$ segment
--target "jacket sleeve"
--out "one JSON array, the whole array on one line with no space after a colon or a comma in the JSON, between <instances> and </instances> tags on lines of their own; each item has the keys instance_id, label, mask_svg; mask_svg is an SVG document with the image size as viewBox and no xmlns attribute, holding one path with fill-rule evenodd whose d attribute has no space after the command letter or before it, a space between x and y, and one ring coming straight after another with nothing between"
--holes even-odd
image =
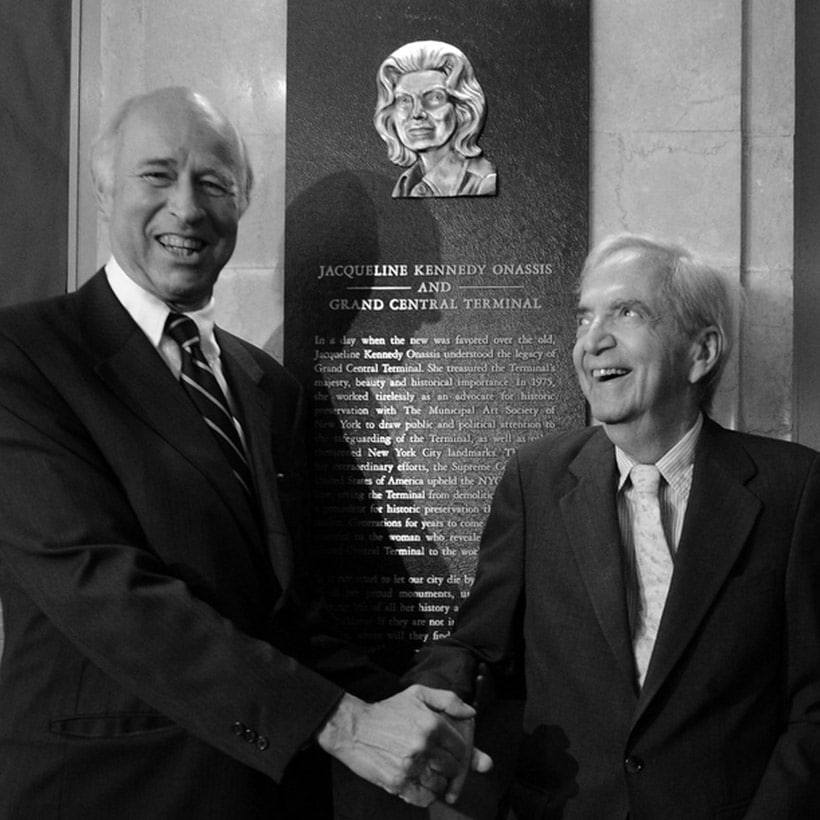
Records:
<instances>
[{"instance_id":1,"label":"jacket sleeve","mask_svg":"<svg viewBox=\"0 0 820 820\"><path fill-rule=\"evenodd\" d=\"M414 666L405 680L453 690L468 702L474 701L478 693L474 691L479 664L485 664L497 671L505 670L516 660L515 651L521 630L520 618L523 607L527 521L522 485L521 467L518 455L514 455L508 464L494 495L489 515L481 539L475 580L468 598L459 611L453 634L422 649Z\"/></svg>"},{"instance_id":2,"label":"jacket sleeve","mask_svg":"<svg viewBox=\"0 0 820 820\"><path fill-rule=\"evenodd\" d=\"M98 675L100 703L109 698L108 708L125 707L127 692L214 747L278 780L290 760L311 738L341 697L342 689L240 624L195 575L159 557L168 553L146 536L145 521L134 514L134 496L141 482L158 502L151 515L175 517L177 529L186 526L186 511L171 477L163 475L161 457L157 455L157 470L138 477L128 490L86 425L72 408L73 398L95 388L82 382L58 391L31 357L0 333L0 580L14 589L14 597L40 631L38 651L45 653L65 640L94 666L81 671L67 667L47 673L55 676L74 674L87 686ZM3 667L7 687L16 673L12 656ZM14 613L7 612L7 627L12 633ZM219 545L230 552L231 543Z\"/></svg>"},{"instance_id":3,"label":"jacket sleeve","mask_svg":"<svg viewBox=\"0 0 820 820\"><path fill-rule=\"evenodd\" d=\"M820 810L820 455L815 457L798 506L792 537L784 600L786 629L783 638L783 651L785 656L783 719L782 729L745 820L766 820L773 817L795 820L816 816Z\"/></svg>"}]
</instances>

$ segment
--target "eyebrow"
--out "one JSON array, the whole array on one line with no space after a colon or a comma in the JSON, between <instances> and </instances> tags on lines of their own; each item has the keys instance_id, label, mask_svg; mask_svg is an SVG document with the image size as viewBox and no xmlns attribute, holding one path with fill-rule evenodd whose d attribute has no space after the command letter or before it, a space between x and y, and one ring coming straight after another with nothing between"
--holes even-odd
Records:
<instances>
[{"instance_id":1,"label":"eyebrow","mask_svg":"<svg viewBox=\"0 0 820 820\"><path fill-rule=\"evenodd\" d=\"M201 169L196 169L196 175L198 178L209 174L217 177L227 183L236 183L238 178L238 171L218 158L216 163L205 166ZM178 163L174 158L158 157L151 157L138 160L135 165L135 169L156 166L169 169L174 170L178 167Z\"/></svg>"},{"instance_id":2,"label":"eyebrow","mask_svg":"<svg viewBox=\"0 0 820 820\"><path fill-rule=\"evenodd\" d=\"M630 299L620 299L614 303L615 308L626 307L638 307L649 314L653 314L653 312L649 305L640 299L634 298Z\"/></svg>"},{"instance_id":3,"label":"eyebrow","mask_svg":"<svg viewBox=\"0 0 820 820\"><path fill-rule=\"evenodd\" d=\"M420 93L424 94L434 91L443 91L447 94L447 86L443 83L437 83L429 87L422 89ZM394 89L396 95L405 94L409 94L416 93L406 89L400 88L397 84Z\"/></svg>"},{"instance_id":4,"label":"eyebrow","mask_svg":"<svg viewBox=\"0 0 820 820\"><path fill-rule=\"evenodd\" d=\"M608 312L625 307L637 308L644 312L648 315L653 317L657 315L655 311L643 300L636 298L619 298L607 307ZM576 316L583 314L594 312L591 307L586 307L581 303L576 307L575 312Z\"/></svg>"},{"instance_id":5,"label":"eyebrow","mask_svg":"<svg viewBox=\"0 0 820 820\"><path fill-rule=\"evenodd\" d=\"M173 159L160 157L139 158L135 163L135 167L152 166L174 167L178 164Z\"/></svg>"}]
</instances>

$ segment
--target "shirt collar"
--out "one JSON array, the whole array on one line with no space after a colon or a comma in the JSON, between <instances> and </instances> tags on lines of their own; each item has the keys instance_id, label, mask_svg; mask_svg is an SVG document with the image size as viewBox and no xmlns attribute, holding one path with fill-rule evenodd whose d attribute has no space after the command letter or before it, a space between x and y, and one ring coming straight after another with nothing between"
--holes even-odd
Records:
<instances>
[{"instance_id":1,"label":"shirt collar","mask_svg":"<svg viewBox=\"0 0 820 820\"><path fill-rule=\"evenodd\" d=\"M108 282L116 297L156 349L160 347L166 321L171 308L156 296L144 288L127 275L116 259L112 256L105 265L105 271ZM185 314L194 320L200 333L201 345L206 356L219 355L219 349L215 338L214 325L215 302L213 296L203 308L196 311L186 311Z\"/></svg>"},{"instance_id":2,"label":"shirt collar","mask_svg":"<svg viewBox=\"0 0 820 820\"><path fill-rule=\"evenodd\" d=\"M703 425L703 415L699 413L696 422L684 436L658 460L655 464L664 479L674 491L684 495L688 494L688 488L691 483L691 471L694 461L695 449L699 435ZM632 468L637 462L616 445L615 450L616 461L619 472L618 490L622 490Z\"/></svg>"}]
</instances>

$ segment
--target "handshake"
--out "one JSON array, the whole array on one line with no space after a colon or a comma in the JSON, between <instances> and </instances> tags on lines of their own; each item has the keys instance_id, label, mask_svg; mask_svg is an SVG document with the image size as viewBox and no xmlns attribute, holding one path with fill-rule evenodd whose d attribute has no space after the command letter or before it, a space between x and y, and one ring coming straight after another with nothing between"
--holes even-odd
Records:
<instances>
[{"instance_id":1,"label":"handshake","mask_svg":"<svg viewBox=\"0 0 820 820\"><path fill-rule=\"evenodd\" d=\"M475 710L452 692L414 684L393 697L371 705L347 693L317 736L319 745L358 775L415 806L426 807L442 796L449 804L457 800L469 770L486 773L492 766L492 758L472 746Z\"/></svg>"}]
</instances>

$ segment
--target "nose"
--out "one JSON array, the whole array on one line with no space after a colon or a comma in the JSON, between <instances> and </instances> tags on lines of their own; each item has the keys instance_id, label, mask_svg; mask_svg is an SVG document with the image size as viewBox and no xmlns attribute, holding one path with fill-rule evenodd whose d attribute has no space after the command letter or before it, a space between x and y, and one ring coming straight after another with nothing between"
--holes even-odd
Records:
<instances>
[{"instance_id":1,"label":"nose","mask_svg":"<svg viewBox=\"0 0 820 820\"><path fill-rule=\"evenodd\" d=\"M427 115L423 105L423 102L421 98L414 98L413 102L413 106L411 114L414 119L422 118L426 118Z\"/></svg>"},{"instance_id":2,"label":"nose","mask_svg":"<svg viewBox=\"0 0 820 820\"><path fill-rule=\"evenodd\" d=\"M169 194L168 205L170 212L178 218L182 223L191 223L196 221L202 216L203 210L199 198L199 193L193 180L184 175L180 175L171 189Z\"/></svg>"},{"instance_id":3,"label":"nose","mask_svg":"<svg viewBox=\"0 0 820 820\"><path fill-rule=\"evenodd\" d=\"M577 342L582 348L585 353L595 355L614 346L616 341L610 330L609 325L605 318L600 316L595 316L586 324L578 327Z\"/></svg>"}]
</instances>

